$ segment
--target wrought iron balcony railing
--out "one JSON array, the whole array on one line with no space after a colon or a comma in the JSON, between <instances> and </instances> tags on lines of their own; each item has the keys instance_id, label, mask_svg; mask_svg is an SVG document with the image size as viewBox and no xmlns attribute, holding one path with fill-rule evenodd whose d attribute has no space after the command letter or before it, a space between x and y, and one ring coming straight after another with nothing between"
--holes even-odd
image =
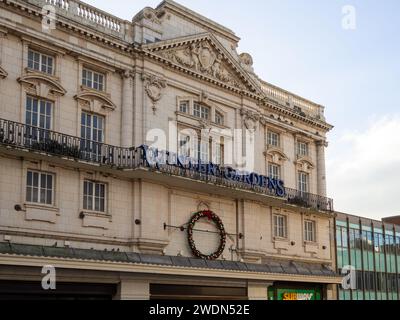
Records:
<instances>
[{"instance_id":1,"label":"wrought iron balcony railing","mask_svg":"<svg viewBox=\"0 0 400 320\"><path fill-rule=\"evenodd\" d=\"M270 189L248 184L238 181L233 181L225 179L221 176L212 175L189 169L167 164L157 167L157 169L149 168L144 156L142 148L123 148L56 132L31 126L16 122L0 119L0 144L11 147L71 159L101 166L105 166L121 170L146 168L150 170L156 170L169 175L183 177L232 188L251 191L258 193L276 197L276 193ZM332 212L333 210L333 200L326 197L304 192L289 188L285 188L285 195L281 198L291 204L303 207Z\"/></svg>"}]
</instances>

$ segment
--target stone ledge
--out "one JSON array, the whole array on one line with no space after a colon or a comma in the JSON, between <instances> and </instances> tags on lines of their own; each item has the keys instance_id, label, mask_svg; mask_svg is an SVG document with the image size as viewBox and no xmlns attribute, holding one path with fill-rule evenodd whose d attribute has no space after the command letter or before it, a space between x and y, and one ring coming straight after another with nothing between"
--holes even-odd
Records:
<instances>
[{"instance_id":1,"label":"stone ledge","mask_svg":"<svg viewBox=\"0 0 400 320\"><path fill-rule=\"evenodd\" d=\"M59 209L54 207L42 205L29 204L25 204L25 210L26 208L25 216L25 220L30 221L34 221L45 222L54 224L57 222L57 218L59 215Z\"/></svg>"}]
</instances>

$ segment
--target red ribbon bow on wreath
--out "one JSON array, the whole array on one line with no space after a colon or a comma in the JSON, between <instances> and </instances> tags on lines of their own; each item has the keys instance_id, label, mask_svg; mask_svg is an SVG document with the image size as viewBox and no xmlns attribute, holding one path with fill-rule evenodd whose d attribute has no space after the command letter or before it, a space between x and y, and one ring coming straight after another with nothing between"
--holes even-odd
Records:
<instances>
[{"instance_id":1,"label":"red ribbon bow on wreath","mask_svg":"<svg viewBox=\"0 0 400 320\"><path fill-rule=\"evenodd\" d=\"M204 210L203 215L207 217L209 221L213 220L213 213L210 211L205 211Z\"/></svg>"}]
</instances>

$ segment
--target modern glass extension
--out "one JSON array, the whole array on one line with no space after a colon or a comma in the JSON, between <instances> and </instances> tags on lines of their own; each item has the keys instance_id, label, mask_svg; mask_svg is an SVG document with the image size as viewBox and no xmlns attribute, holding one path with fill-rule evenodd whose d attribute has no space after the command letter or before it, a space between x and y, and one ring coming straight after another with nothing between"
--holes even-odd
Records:
<instances>
[{"instance_id":1,"label":"modern glass extension","mask_svg":"<svg viewBox=\"0 0 400 320\"><path fill-rule=\"evenodd\" d=\"M339 300L400 300L399 290L400 288L400 226L388 224L363 218L360 218L343 214L338 214L336 221L336 233L337 265L339 273L347 266L351 266L355 268L356 282L356 288L345 290L340 285L338 289L338 296Z\"/></svg>"}]
</instances>

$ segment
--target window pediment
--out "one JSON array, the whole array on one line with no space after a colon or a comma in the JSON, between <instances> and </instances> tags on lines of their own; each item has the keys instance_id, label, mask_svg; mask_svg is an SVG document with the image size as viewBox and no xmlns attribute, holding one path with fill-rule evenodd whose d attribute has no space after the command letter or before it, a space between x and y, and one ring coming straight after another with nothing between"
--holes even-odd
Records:
<instances>
[{"instance_id":1,"label":"window pediment","mask_svg":"<svg viewBox=\"0 0 400 320\"><path fill-rule=\"evenodd\" d=\"M7 77L8 75L8 74L5 70L5 69L0 66L0 78L3 79Z\"/></svg>"},{"instance_id":2,"label":"window pediment","mask_svg":"<svg viewBox=\"0 0 400 320\"><path fill-rule=\"evenodd\" d=\"M17 79L17 81L26 87L29 92L39 96L47 98L49 95L58 96L64 96L67 92L64 88L59 82L56 78L40 73L33 72L25 75Z\"/></svg>"},{"instance_id":3,"label":"window pediment","mask_svg":"<svg viewBox=\"0 0 400 320\"><path fill-rule=\"evenodd\" d=\"M280 163L288 160L288 158L282 149L275 147L270 147L266 150L265 154L269 159L271 161L275 163Z\"/></svg>"},{"instance_id":4,"label":"window pediment","mask_svg":"<svg viewBox=\"0 0 400 320\"><path fill-rule=\"evenodd\" d=\"M305 171L311 170L315 168L315 165L311 158L307 156L305 156L297 159L296 163L299 167L301 169Z\"/></svg>"},{"instance_id":5,"label":"window pediment","mask_svg":"<svg viewBox=\"0 0 400 320\"><path fill-rule=\"evenodd\" d=\"M90 109L91 112L98 112L102 109L112 110L112 111L116 109L116 106L108 94L100 92L93 90L85 89L85 90L81 92L77 95L74 98L78 101L84 106Z\"/></svg>"}]
</instances>

